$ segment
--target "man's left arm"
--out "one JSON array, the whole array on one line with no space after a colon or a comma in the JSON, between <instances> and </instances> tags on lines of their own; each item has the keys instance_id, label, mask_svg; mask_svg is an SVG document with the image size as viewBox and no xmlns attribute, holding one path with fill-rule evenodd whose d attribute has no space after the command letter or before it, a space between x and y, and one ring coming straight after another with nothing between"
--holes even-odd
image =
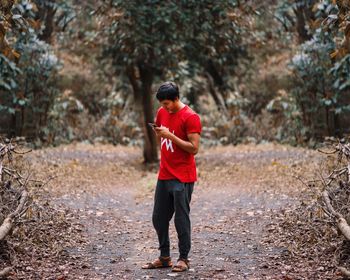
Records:
<instances>
[{"instance_id":1,"label":"man's left arm","mask_svg":"<svg viewBox=\"0 0 350 280\"><path fill-rule=\"evenodd\" d=\"M176 136L177 135L172 134L173 136L169 139L179 147L189 153L194 154L194 155L198 153L200 140L200 134L198 133L189 133L188 135L187 133L188 141L183 140Z\"/></svg>"},{"instance_id":2,"label":"man's left arm","mask_svg":"<svg viewBox=\"0 0 350 280\"><path fill-rule=\"evenodd\" d=\"M183 140L178 137L174 134L170 132L167 128L163 127L158 128L158 126L155 130L158 136L169 139L170 140L180 148L185 151L194 155L198 153L200 140L200 134L198 133L191 133L187 134L188 140L188 141Z\"/></svg>"}]
</instances>

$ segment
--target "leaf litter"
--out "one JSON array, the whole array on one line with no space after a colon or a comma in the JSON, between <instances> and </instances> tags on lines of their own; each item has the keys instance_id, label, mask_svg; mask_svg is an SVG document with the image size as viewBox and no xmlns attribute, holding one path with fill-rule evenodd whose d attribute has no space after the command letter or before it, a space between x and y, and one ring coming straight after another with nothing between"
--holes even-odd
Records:
<instances>
[{"instance_id":1,"label":"leaf litter","mask_svg":"<svg viewBox=\"0 0 350 280\"><path fill-rule=\"evenodd\" d=\"M61 248L58 254L48 249L44 264L35 253L27 262L28 270L22 267L17 270L29 279L37 276L38 271L48 279L112 279L307 279L311 276L329 277L337 275L329 259L323 256L335 241L335 232L320 220L311 226L308 219L310 215L317 221L312 203L315 199L313 191L300 182L300 178L313 178L319 167L321 156L315 151L274 144L249 145L203 148L197 158L199 179L195 187L191 210L193 232L191 257L191 270L175 277L170 270L143 271L139 268L143 263L154 259L158 254L156 237L151 221L157 167L143 167L140 148L105 145L92 145L80 143L35 151L31 157L31 162L40 177L51 176L56 178L43 189L39 201L49 200L53 213L59 213L49 226L62 243L49 238L42 241ZM173 224L170 228L172 256L176 261L177 255L176 234ZM328 243L321 249L319 237ZM41 247L36 250L41 254L46 251ZM56 217L64 217L65 224Z\"/></svg>"}]
</instances>

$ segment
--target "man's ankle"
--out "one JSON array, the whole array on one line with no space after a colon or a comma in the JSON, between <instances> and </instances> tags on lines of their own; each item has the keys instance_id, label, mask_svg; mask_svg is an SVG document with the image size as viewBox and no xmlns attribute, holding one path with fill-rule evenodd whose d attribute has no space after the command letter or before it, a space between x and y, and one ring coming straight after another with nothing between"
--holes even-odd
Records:
<instances>
[{"instance_id":1,"label":"man's ankle","mask_svg":"<svg viewBox=\"0 0 350 280\"><path fill-rule=\"evenodd\" d=\"M158 258L166 260L170 259L170 256L164 256L162 255Z\"/></svg>"}]
</instances>

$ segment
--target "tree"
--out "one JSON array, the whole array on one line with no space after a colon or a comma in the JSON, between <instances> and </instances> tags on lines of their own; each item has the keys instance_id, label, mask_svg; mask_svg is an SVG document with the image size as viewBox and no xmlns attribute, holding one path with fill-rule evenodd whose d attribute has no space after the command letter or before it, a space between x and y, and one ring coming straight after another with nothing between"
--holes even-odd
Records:
<instances>
[{"instance_id":1,"label":"tree","mask_svg":"<svg viewBox=\"0 0 350 280\"><path fill-rule=\"evenodd\" d=\"M42 25L41 30L38 34L38 38L43 41L49 44L52 44L53 38L55 31L64 31L69 23L75 18L75 14L72 8L72 4L67 1L45 0L33 0L37 8L37 11L35 15L35 20Z\"/></svg>"},{"instance_id":2,"label":"tree","mask_svg":"<svg viewBox=\"0 0 350 280\"><path fill-rule=\"evenodd\" d=\"M219 109L224 113L226 112L227 91L228 87L226 80L229 76L234 74L236 67L241 59L247 58L247 46L248 40L244 41L244 37L251 37L248 32L248 22L252 20L254 5L251 3L240 4L239 1L197 1L189 4L183 11L186 17L191 19L190 25L187 29L186 39L184 43L184 49L186 57L193 72L202 72L207 79L210 93L215 101Z\"/></svg>"},{"instance_id":3,"label":"tree","mask_svg":"<svg viewBox=\"0 0 350 280\"><path fill-rule=\"evenodd\" d=\"M180 45L183 41L184 21L183 17L177 4L170 1L147 1L138 0L134 1L112 1L114 12L115 20L110 27L109 53L113 58L113 63L118 70L123 69L128 78L133 89L135 104L139 111L143 113L143 121L140 121L143 127L144 133L144 158L147 163L158 161L157 154L156 140L152 129L145 124L153 121L154 112L153 114L152 85L156 74L165 74L165 68L174 72L183 54Z\"/></svg>"},{"instance_id":4,"label":"tree","mask_svg":"<svg viewBox=\"0 0 350 280\"><path fill-rule=\"evenodd\" d=\"M302 122L307 131L309 137L313 137L320 138L326 136L341 135L348 131L350 119L348 116L350 109L349 89L350 85L349 77L350 71L350 25L346 19L350 14L350 9L348 6L348 1L317 1L314 5L312 11L314 15L314 22L309 22L309 26L313 26L309 33L312 37L307 41L300 45L297 53L290 64L297 79L294 82L294 87L291 92L300 110Z\"/></svg>"},{"instance_id":5,"label":"tree","mask_svg":"<svg viewBox=\"0 0 350 280\"><path fill-rule=\"evenodd\" d=\"M317 5L318 0L285 0L280 2L276 13L276 18L281 22L286 31L295 30L298 36L298 42L301 44L311 39L312 37L312 30L315 23L316 18L315 13L315 5Z\"/></svg>"},{"instance_id":6,"label":"tree","mask_svg":"<svg viewBox=\"0 0 350 280\"><path fill-rule=\"evenodd\" d=\"M140 122L144 131L144 156L145 162L157 162L157 151L154 133L145 123L153 121L153 95L152 86L157 75L163 79L174 78L180 64L186 64L189 71L195 72L207 68L207 72L220 84L221 73L216 68L214 73L207 66L213 66L212 60L219 65L230 64L237 59L237 51L240 45L239 36L232 36L239 28L233 24L227 15L239 6L239 1L185 0L180 1L140 0L129 1L113 0L109 9L109 15L113 20L108 27L109 43L105 53L113 58L113 64L118 72L126 74L132 86L136 105L143 114L143 118Z\"/></svg>"}]
</instances>

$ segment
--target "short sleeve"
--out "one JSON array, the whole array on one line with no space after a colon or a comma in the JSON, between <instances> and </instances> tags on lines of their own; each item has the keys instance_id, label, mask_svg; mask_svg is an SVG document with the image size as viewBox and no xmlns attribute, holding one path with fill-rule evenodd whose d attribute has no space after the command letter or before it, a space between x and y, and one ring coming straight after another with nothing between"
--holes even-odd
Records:
<instances>
[{"instance_id":1,"label":"short sleeve","mask_svg":"<svg viewBox=\"0 0 350 280\"><path fill-rule=\"evenodd\" d=\"M192 133L201 133L201 126L200 117L196 114L194 114L187 118L187 119L185 123L186 131L187 134Z\"/></svg>"},{"instance_id":2,"label":"short sleeve","mask_svg":"<svg viewBox=\"0 0 350 280\"><path fill-rule=\"evenodd\" d=\"M157 112L156 116L154 121L157 126L160 126L161 124L161 119L160 108Z\"/></svg>"}]
</instances>

